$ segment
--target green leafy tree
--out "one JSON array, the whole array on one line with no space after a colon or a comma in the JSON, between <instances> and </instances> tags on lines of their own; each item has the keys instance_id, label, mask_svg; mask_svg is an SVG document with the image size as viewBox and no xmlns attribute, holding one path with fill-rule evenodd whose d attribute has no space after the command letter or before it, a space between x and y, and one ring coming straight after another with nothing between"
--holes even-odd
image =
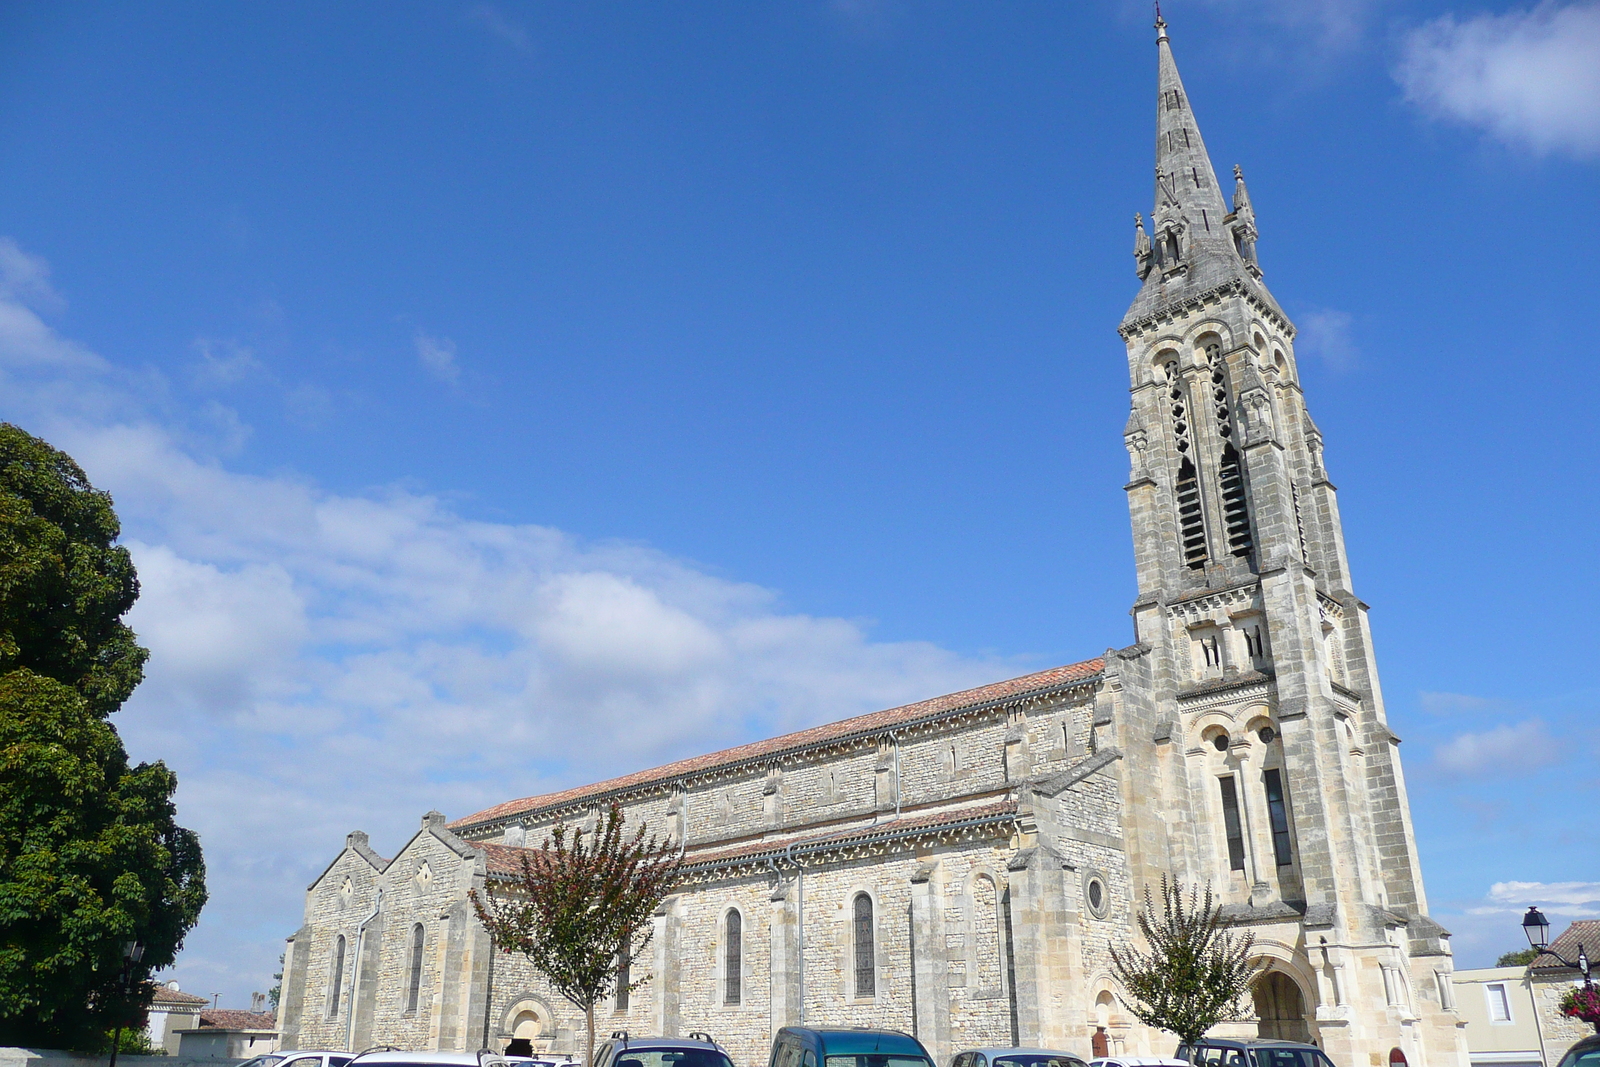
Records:
<instances>
[{"instance_id":1,"label":"green leafy tree","mask_svg":"<svg viewBox=\"0 0 1600 1067\"><path fill-rule=\"evenodd\" d=\"M1538 949L1530 948L1505 953L1498 958L1496 966L1501 967L1525 967L1531 964L1539 954Z\"/></svg>"},{"instance_id":2,"label":"green leafy tree","mask_svg":"<svg viewBox=\"0 0 1600 1067\"><path fill-rule=\"evenodd\" d=\"M630 836L624 834L622 810L613 803L602 814L593 833L585 834L558 823L542 846L522 854L520 876L509 893L501 895L490 882L482 896L474 889L470 895L478 916L499 949L522 952L558 993L584 1012L587 1026L587 1063L593 1065L596 1004L617 989L621 961L637 959L651 939L650 919L676 881L681 861L672 847L647 834L643 824ZM629 991L648 978L630 971Z\"/></svg>"},{"instance_id":3,"label":"green leafy tree","mask_svg":"<svg viewBox=\"0 0 1600 1067\"><path fill-rule=\"evenodd\" d=\"M128 551L114 544L120 529L108 495L94 489L70 457L9 424L0 427L0 1044L97 1048L115 1026L139 1027L153 991L148 975L171 964L206 900L203 863L197 836L175 824L175 775L161 763L132 765L108 719L139 683L147 654L121 619L139 593ZM141 960L125 970L122 945L131 940L145 946Z\"/></svg>"},{"instance_id":4,"label":"green leafy tree","mask_svg":"<svg viewBox=\"0 0 1600 1067\"><path fill-rule=\"evenodd\" d=\"M1111 948L1114 972L1129 996L1124 1005L1143 1023L1176 1034L1184 1044L1195 1044L1216 1023L1242 1015L1242 1003L1259 968L1251 959L1253 935L1227 931L1209 885L1202 893L1192 887L1186 898L1181 888L1163 876L1161 887L1162 902L1158 913L1147 885L1143 907L1136 921L1149 950Z\"/></svg>"}]
</instances>

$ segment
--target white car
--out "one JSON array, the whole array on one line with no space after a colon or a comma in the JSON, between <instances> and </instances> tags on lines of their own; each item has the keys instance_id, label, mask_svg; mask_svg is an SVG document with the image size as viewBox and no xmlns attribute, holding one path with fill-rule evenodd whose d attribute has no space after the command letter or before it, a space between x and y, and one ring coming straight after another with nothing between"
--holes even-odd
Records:
<instances>
[{"instance_id":1,"label":"white car","mask_svg":"<svg viewBox=\"0 0 1600 1067\"><path fill-rule=\"evenodd\" d=\"M1174 1058L1160 1057L1122 1056L1118 1057L1099 1057L1090 1061L1090 1067L1191 1067L1188 1061Z\"/></svg>"},{"instance_id":2,"label":"white car","mask_svg":"<svg viewBox=\"0 0 1600 1067\"><path fill-rule=\"evenodd\" d=\"M240 1067L344 1067L355 1057L353 1053L343 1051L325 1050L284 1050L256 1057L240 1065Z\"/></svg>"},{"instance_id":3,"label":"white car","mask_svg":"<svg viewBox=\"0 0 1600 1067\"><path fill-rule=\"evenodd\" d=\"M507 1061L498 1054L486 1050L475 1053L444 1051L426 1051L410 1052L386 1049L381 1049L361 1053L351 1058L349 1062L357 1067L510 1067Z\"/></svg>"}]
</instances>

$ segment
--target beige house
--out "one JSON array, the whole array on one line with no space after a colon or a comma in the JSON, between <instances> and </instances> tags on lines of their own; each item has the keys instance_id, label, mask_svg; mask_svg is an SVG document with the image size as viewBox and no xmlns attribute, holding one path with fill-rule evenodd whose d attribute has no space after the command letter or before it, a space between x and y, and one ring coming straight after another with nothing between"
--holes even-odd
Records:
<instances>
[{"instance_id":1,"label":"beige house","mask_svg":"<svg viewBox=\"0 0 1600 1067\"><path fill-rule=\"evenodd\" d=\"M1529 970L1525 967L1495 967L1454 971L1453 980L1456 1012L1464 1022L1472 1067L1550 1067L1551 1060L1546 1059Z\"/></svg>"},{"instance_id":2,"label":"beige house","mask_svg":"<svg viewBox=\"0 0 1600 1067\"><path fill-rule=\"evenodd\" d=\"M211 1003L208 998L181 991L178 982L172 981L156 987L147 1016L146 1039L151 1047L165 1050L166 1055L177 1055L180 1041L179 1031L200 1026L200 1012Z\"/></svg>"},{"instance_id":3,"label":"beige house","mask_svg":"<svg viewBox=\"0 0 1600 1067\"><path fill-rule=\"evenodd\" d=\"M178 1055L187 1060L241 1060L275 1051L278 1047L278 1033L275 1013L237 1010L206 1010L201 1012L197 1027L180 1031Z\"/></svg>"}]
</instances>

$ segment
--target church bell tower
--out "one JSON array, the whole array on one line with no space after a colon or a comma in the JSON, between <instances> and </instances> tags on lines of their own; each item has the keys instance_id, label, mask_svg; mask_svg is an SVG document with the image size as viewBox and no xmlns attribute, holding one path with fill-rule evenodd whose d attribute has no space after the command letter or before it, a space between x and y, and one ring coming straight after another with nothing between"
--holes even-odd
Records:
<instances>
[{"instance_id":1,"label":"church bell tower","mask_svg":"<svg viewBox=\"0 0 1600 1067\"><path fill-rule=\"evenodd\" d=\"M1118 329L1127 347L1132 402L1125 437L1131 467L1128 494L1138 576L1134 646L1117 654L1121 705L1109 732L1126 757L1131 861L1138 885L1171 873L1184 883L1213 885L1233 921L1252 928L1268 964L1246 1033L1318 1041L1341 1067L1370 1067L1397 1050L1410 1065L1467 1063L1450 992L1448 935L1429 918L1395 736L1387 724L1364 603L1353 593L1335 491L1324 466L1322 437L1308 411L1294 352L1295 327L1265 286L1254 208L1239 166L1227 191L1219 184L1175 62L1165 23L1157 17L1158 83L1154 202L1148 219L1135 215L1134 260L1141 288Z\"/></svg>"}]
</instances>

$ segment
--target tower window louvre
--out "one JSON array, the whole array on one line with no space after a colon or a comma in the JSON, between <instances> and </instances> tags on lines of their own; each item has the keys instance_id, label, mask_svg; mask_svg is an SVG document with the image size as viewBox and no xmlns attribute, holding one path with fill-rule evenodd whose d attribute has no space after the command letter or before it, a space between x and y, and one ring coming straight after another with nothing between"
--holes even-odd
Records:
<instances>
[{"instance_id":1,"label":"tower window louvre","mask_svg":"<svg viewBox=\"0 0 1600 1067\"><path fill-rule=\"evenodd\" d=\"M1230 870L1243 871L1245 867L1244 841L1235 778L1230 776L1220 778L1220 783L1224 820L1224 825L1229 856Z\"/></svg>"},{"instance_id":2,"label":"tower window louvre","mask_svg":"<svg viewBox=\"0 0 1600 1067\"><path fill-rule=\"evenodd\" d=\"M1221 462L1219 476L1227 538L1230 552L1236 556L1248 556L1252 550L1253 544L1242 470L1238 455L1233 445L1229 444L1224 450Z\"/></svg>"},{"instance_id":3,"label":"tower window louvre","mask_svg":"<svg viewBox=\"0 0 1600 1067\"><path fill-rule=\"evenodd\" d=\"M1176 498L1180 530L1180 540L1185 563L1192 568L1200 568L1208 558L1198 480L1192 460L1185 458L1180 467L1176 488Z\"/></svg>"},{"instance_id":4,"label":"tower window louvre","mask_svg":"<svg viewBox=\"0 0 1600 1067\"><path fill-rule=\"evenodd\" d=\"M1306 542L1303 521L1299 504L1297 487L1291 479L1290 485L1292 502L1296 521L1299 544L1302 560L1307 558Z\"/></svg>"},{"instance_id":5,"label":"tower window louvre","mask_svg":"<svg viewBox=\"0 0 1600 1067\"><path fill-rule=\"evenodd\" d=\"M1276 862L1279 867L1292 864L1292 855L1286 803L1280 771L1275 768L1264 771L1263 777Z\"/></svg>"}]
</instances>

